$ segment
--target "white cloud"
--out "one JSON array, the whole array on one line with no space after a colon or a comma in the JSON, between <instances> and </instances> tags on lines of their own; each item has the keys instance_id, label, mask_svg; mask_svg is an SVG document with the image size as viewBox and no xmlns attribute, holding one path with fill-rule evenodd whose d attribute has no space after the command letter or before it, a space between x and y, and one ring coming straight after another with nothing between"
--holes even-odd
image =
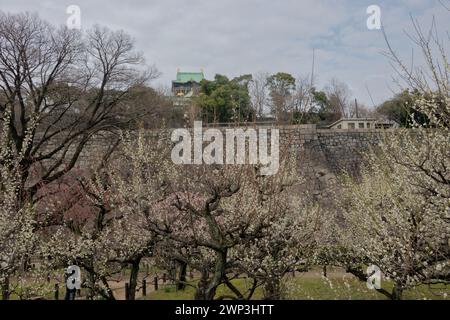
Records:
<instances>
[{"instance_id":1,"label":"white cloud","mask_svg":"<svg viewBox=\"0 0 450 320\"><path fill-rule=\"evenodd\" d=\"M185 69L199 69L203 67L208 77L212 78L216 72L232 76L264 70L271 72L284 71L297 75L310 73L311 66L312 48L316 46L316 72L321 86L333 76L349 83L356 97L368 105L372 104L366 90L366 83L377 103L392 95L389 88L392 71L386 59L380 52L386 48L381 31L369 31L366 27L366 6L378 3L382 9L383 23L394 46L407 58L410 52L410 42L402 31L411 30L409 18L410 12L427 25L435 14L442 29L449 30L448 12L442 9L438 1L426 0L374 1L362 0L303 0L272 1L268 0L234 0L212 1L205 0L99 1L50 1L2 0L2 11L35 11L53 23L64 24L67 17L65 10L68 5L78 4L82 11L82 23L85 28L97 23L116 29L124 29L136 39L137 48L144 52L148 63L155 64L164 73L158 84L169 85L178 67Z\"/></svg>"}]
</instances>

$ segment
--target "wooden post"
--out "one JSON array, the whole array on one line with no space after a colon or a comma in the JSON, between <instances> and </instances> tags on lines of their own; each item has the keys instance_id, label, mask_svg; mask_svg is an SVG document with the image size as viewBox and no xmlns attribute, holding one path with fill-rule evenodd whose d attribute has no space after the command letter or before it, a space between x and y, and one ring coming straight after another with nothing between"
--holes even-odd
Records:
<instances>
[{"instance_id":1,"label":"wooden post","mask_svg":"<svg viewBox=\"0 0 450 320\"><path fill-rule=\"evenodd\" d=\"M153 283L154 281L154 288L156 292L158 289L158 277L156 276L155 275L154 279Z\"/></svg>"},{"instance_id":2,"label":"wooden post","mask_svg":"<svg viewBox=\"0 0 450 320\"><path fill-rule=\"evenodd\" d=\"M130 289L129 288L129 284L127 283L125 283L125 300L129 300L129 293Z\"/></svg>"},{"instance_id":3,"label":"wooden post","mask_svg":"<svg viewBox=\"0 0 450 320\"><path fill-rule=\"evenodd\" d=\"M145 296L146 296L146 279L143 279L142 282L142 295Z\"/></svg>"},{"instance_id":4,"label":"wooden post","mask_svg":"<svg viewBox=\"0 0 450 320\"><path fill-rule=\"evenodd\" d=\"M166 282L166 277L167 277L166 273L163 273L163 280L162 278L164 285Z\"/></svg>"},{"instance_id":5,"label":"wooden post","mask_svg":"<svg viewBox=\"0 0 450 320\"><path fill-rule=\"evenodd\" d=\"M54 286L54 300L59 300L59 285L57 282Z\"/></svg>"}]
</instances>

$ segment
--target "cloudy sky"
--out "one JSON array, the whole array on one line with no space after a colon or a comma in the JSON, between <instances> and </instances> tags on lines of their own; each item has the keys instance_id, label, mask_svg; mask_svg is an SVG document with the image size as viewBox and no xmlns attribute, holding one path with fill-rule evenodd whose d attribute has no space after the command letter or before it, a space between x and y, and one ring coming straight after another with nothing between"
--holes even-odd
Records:
<instances>
[{"instance_id":1,"label":"cloudy sky","mask_svg":"<svg viewBox=\"0 0 450 320\"><path fill-rule=\"evenodd\" d=\"M178 68L184 71L196 71L203 68L208 79L218 73L233 76L246 73L285 71L297 76L305 76L311 72L312 50L316 51L316 81L319 88L334 77L347 83L351 89L354 96L367 105L372 105L372 100L367 92L370 91L375 104L390 96L398 87L392 82L393 70L382 53L386 48L381 31L368 29L366 23L369 16L366 12L367 6L375 4L381 8L381 19L387 34L395 49L407 60L411 55L411 43L405 32L411 31L410 15L414 16L425 26L429 26L434 15L441 30L450 30L450 13L441 5L439 0L220 0L111 0L107 1L57 0L38 1L26 0L0 0L0 10L7 12L18 12L23 11L36 12L42 17L55 24L65 24L67 19L66 8L70 5L78 5L81 10L81 27L87 29L94 24L105 25L113 29L123 29L135 38L137 49L143 52L148 64L155 64L163 75L154 84L158 86L169 86Z\"/></svg>"}]
</instances>

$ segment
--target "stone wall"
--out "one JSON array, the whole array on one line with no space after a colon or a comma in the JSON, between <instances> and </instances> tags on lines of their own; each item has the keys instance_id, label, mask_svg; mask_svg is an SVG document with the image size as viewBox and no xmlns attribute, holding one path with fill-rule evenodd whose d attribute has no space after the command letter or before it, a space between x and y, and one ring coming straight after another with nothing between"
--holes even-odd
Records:
<instances>
[{"instance_id":1,"label":"stone wall","mask_svg":"<svg viewBox=\"0 0 450 320\"><path fill-rule=\"evenodd\" d=\"M373 129L364 129L344 130L316 129L314 125L305 125L303 126L295 126L285 127L280 129L280 141L283 146L289 145L290 149L297 153L298 165L299 172L305 179L303 188L301 190L310 192L314 198L328 198L335 184L337 176L344 171L348 172L352 174L357 174L364 161L364 153L379 143L381 136L381 131Z\"/></svg>"},{"instance_id":2,"label":"stone wall","mask_svg":"<svg viewBox=\"0 0 450 320\"><path fill-rule=\"evenodd\" d=\"M280 130L280 144L281 150L287 150L296 154L298 165L298 170L305 178L305 188L317 197L327 196L327 192L335 182L338 174L344 170L356 173L363 162L363 153L379 143L381 131L373 129L364 129L344 130L316 129L315 125L301 125L299 126L267 127L259 127L255 129L265 128L269 129L276 128ZM102 136L96 138L88 144L80 156L76 167L84 169L96 167L100 162L108 148L113 144L115 137L109 136ZM155 135L155 131L150 134Z\"/></svg>"}]
</instances>

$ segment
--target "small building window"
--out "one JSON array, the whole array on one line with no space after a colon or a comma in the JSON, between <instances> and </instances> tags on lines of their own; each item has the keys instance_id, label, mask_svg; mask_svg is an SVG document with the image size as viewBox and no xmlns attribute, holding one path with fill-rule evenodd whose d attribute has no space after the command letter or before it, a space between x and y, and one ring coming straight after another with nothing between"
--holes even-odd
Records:
<instances>
[{"instance_id":1,"label":"small building window","mask_svg":"<svg viewBox=\"0 0 450 320\"><path fill-rule=\"evenodd\" d=\"M355 129L355 123L348 123L348 128L351 129Z\"/></svg>"},{"instance_id":2,"label":"small building window","mask_svg":"<svg viewBox=\"0 0 450 320\"><path fill-rule=\"evenodd\" d=\"M367 128L371 128L371 124L369 123L367 123Z\"/></svg>"},{"instance_id":3,"label":"small building window","mask_svg":"<svg viewBox=\"0 0 450 320\"><path fill-rule=\"evenodd\" d=\"M340 123L337 127L337 129L342 129L342 125Z\"/></svg>"},{"instance_id":4,"label":"small building window","mask_svg":"<svg viewBox=\"0 0 450 320\"><path fill-rule=\"evenodd\" d=\"M358 123L358 128L360 129L364 129L364 123Z\"/></svg>"}]
</instances>

